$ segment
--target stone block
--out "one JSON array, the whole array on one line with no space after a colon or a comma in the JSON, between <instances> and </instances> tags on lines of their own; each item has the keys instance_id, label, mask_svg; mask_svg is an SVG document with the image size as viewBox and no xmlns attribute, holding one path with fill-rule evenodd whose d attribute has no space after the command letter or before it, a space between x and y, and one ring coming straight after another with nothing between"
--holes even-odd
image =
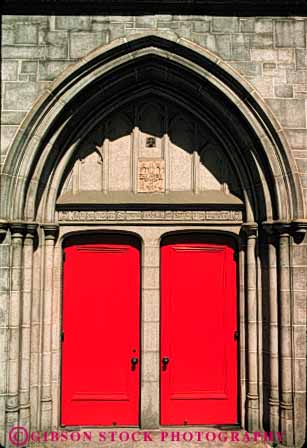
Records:
<instances>
[{"instance_id":1,"label":"stone block","mask_svg":"<svg viewBox=\"0 0 307 448\"><path fill-rule=\"evenodd\" d=\"M159 262L160 252L159 248L154 247L147 247L145 246L144 250L144 254L142 260L142 262L143 266L150 267L157 267L159 266Z\"/></svg>"},{"instance_id":2,"label":"stone block","mask_svg":"<svg viewBox=\"0 0 307 448\"><path fill-rule=\"evenodd\" d=\"M239 19L236 17L213 17L212 22L212 32L215 33L235 33L239 31Z\"/></svg>"},{"instance_id":3,"label":"stone block","mask_svg":"<svg viewBox=\"0 0 307 448\"><path fill-rule=\"evenodd\" d=\"M25 24L17 24L16 27L16 43L19 44L37 44L38 42L38 25L34 24L30 24L29 23Z\"/></svg>"},{"instance_id":4,"label":"stone block","mask_svg":"<svg viewBox=\"0 0 307 448\"><path fill-rule=\"evenodd\" d=\"M307 244L298 244L300 245L296 245L292 246L292 265L295 266L306 266L307 268ZM307 152L307 147L306 150Z\"/></svg>"},{"instance_id":5,"label":"stone block","mask_svg":"<svg viewBox=\"0 0 307 448\"><path fill-rule=\"evenodd\" d=\"M255 18L250 17L248 18L244 18L240 19L240 31L244 33L250 33L254 32L255 28Z\"/></svg>"},{"instance_id":6,"label":"stone block","mask_svg":"<svg viewBox=\"0 0 307 448\"><path fill-rule=\"evenodd\" d=\"M250 60L250 35L248 34L234 34L232 37L232 59L235 60L242 60L246 61Z\"/></svg>"},{"instance_id":7,"label":"stone block","mask_svg":"<svg viewBox=\"0 0 307 448\"><path fill-rule=\"evenodd\" d=\"M43 91L44 86L39 83L31 82L11 82L5 86L4 101L3 99L4 108L10 110L18 109L19 110L29 110L34 102L40 95Z\"/></svg>"},{"instance_id":8,"label":"stone block","mask_svg":"<svg viewBox=\"0 0 307 448\"><path fill-rule=\"evenodd\" d=\"M305 175L300 175L300 178L302 185L303 188L306 192L307 188L307 173L306 175L304 174Z\"/></svg>"},{"instance_id":9,"label":"stone block","mask_svg":"<svg viewBox=\"0 0 307 448\"><path fill-rule=\"evenodd\" d=\"M214 53L215 53L224 59L228 60L231 59L231 39L230 35L225 35L222 34L218 35L206 35L205 45L208 49Z\"/></svg>"},{"instance_id":10,"label":"stone block","mask_svg":"<svg viewBox=\"0 0 307 448\"><path fill-rule=\"evenodd\" d=\"M299 172L303 173L307 173L307 158L303 158L299 159L296 159L296 161L298 168Z\"/></svg>"},{"instance_id":11,"label":"stone block","mask_svg":"<svg viewBox=\"0 0 307 448\"><path fill-rule=\"evenodd\" d=\"M280 123L286 127L290 128L294 127L303 128L306 126L305 105L305 101L302 99L269 99L268 102L273 112L276 116Z\"/></svg>"},{"instance_id":12,"label":"stone block","mask_svg":"<svg viewBox=\"0 0 307 448\"><path fill-rule=\"evenodd\" d=\"M298 71L290 70L288 71L287 72L287 82L290 84L305 84L305 81L307 84L307 79L306 72L302 70L296 70Z\"/></svg>"},{"instance_id":13,"label":"stone block","mask_svg":"<svg viewBox=\"0 0 307 448\"><path fill-rule=\"evenodd\" d=\"M144 352L151 351L159 351L159 323L157 322L145 322L143 325L144 342L143 346Z\"/></svg>"},{"instance_id":14,"label":"stone block","mask_svg":"<svg viewBox=\"0 0 307 448\"><path fill-rule=\"evenodd\" d=\"M37 72L37 67L38 63L37 62L27 61L22 61L21 66L21 73L23 73L32 74Z\"/></svg>"},{"instance_id":15,"label":"stone block","mask_svg":"<svg viewBox=\"0 0 307 448\"><path fill-rule=\"evenodd\" d=\"M7 244L4 244L0 245L0 267L7 268L9 267L10 253L10 246Z\"/></svg>"},{"instance_id":16,"label":"stone block","mask_svg":"<svg viewBox=\"0 0 307 448\"><path fill-rule=\"evenodd\" d=\"M79 30L84 31L89 31L91 28L91 17L87 16L72 16L66 15L68 16L56 16L55 19L55 28L60 30L79 31Z\"/></svg>"},{"instance_id":17,"label":"stone block","mask_svg":"<svg viewBox=\"0 0 307 448\"><path fill-rule=\"evenodd\" d=\"M251 39L250 44L252 48L269 48L273 47L273 33L256 33L251 35Z\"/></svg>"},{"instance_id":18,"label":"stone block","mask_svg":"<svg viewBox=\"0 0 307 448\"><path fill-rule=\"evenodd\" d=\"M202 33L209 32L210 30L210 21L206 21L202 20L204 21L197 21L193 22L193 28L194 32L198 33Z\"/></svg>"},{"instance_id":19,"label":"stone block","mask_svg":"<svg viewBox=\"0 0 307 448\"><path fill-rule=\"evenodd\" d=\"M294 291L294 305L293 309L294 309L293 323L296 325L305 325L307 320L306 315L306 292L304 291Z\"/></svg>"},{"instance_id":20,"label":"stone block","mask_svg":"<svg viewBox=\"0 0 307 448\"><path fill-rule=\"evenodd\" d=\"M143 376L145 382L153 382L151 381L158 382L159 380L159 352L146 352L142 354L142 358Z\"/></svg>"},{"instance_id":21,"label":"stone block","mask_svg":"<svg viewBox=\"0 0 307 448\"><path fill-rule=\"evenodd\" d=\"M302 49L298 49L297 51L296 49L296 61L297 69L307 69L307 50Z\"/></svg>"},{"instance_id":22,"label":"stone block","mask_svg":"<svg viewBox=\"0 0 307 448\"><path fill-rule=\"evenodd\" d=\"M274 96L273 79L271 78L260 78L256 77L258 78L251 78L249 79L251 82L255 87L260 94L265 98L271 98Z\"/></svg>"},{"instance_id":23,"label":"stone block","mask_svg":"<svg viewBox=\"0 0 307 448\"><path fill-rule=\"evenodd\" d=\"M285 84L275 85L275 93L276 97L290 98L293 97L293 88L291 85Z\"/></svg>"},{"instance_id":24,"label":"stone block","mask_svg":"<svg viewBox=\"0 0 307 448\"><path fill-rule=\"evenodd\" d=\"M136 28L154 28L156 25L156 17L153 15L149 15L147 16L137 16L135 19L135 24Z\"/></svg>"},{"instance_id":25,"label":"stone block","mask_svg":"<svg viewBox=\"0 0 307 448\"><path fill-rule=\"evenodd\" d=\"M182 37L189 39L191 38L192 24L191 22L182 22L178 24L178 34Z\"/></svg>"},{"instance_id":26,"label":"stone block","mask_svg":"<svg viewBox=\"0 0 307 448\"><path fill-rule=\"evenodd\" d=\"M293 49L278 49L278 62L284 64L290 64L294 63L294 54L295 54Z\"/></svg>"},{"instance_id":27,"label":"stone block","mask_svg":"<svg viewBox=\"0 0 307 448\"><path fill-rule=\"evenodd\" d=\"M159 303L147 303L147 302L143 304L144 310L144 321L147 322L158 322L159 320ZM157 290L158 295L159 295L159 291ZM154 290L148 290L151 291L156 291Z\"/></svg>"},{"instance_id":28,"label":"stone block","mask_svg":"<svg viewBox=\"0 0 307 448\"><path fill-rule=\"evenodd\" d=\"M110 25L109 29L110 39L111 41L125 36L126 32L125 27L125 25L121 23L117 23L119 24L114 24Z\"/></svg>"},{"instance_id":29,"label":"stone block","mask_svg":"<svg viewBox=\"0 0 307 448\"><path fill-rule=\"evenodd\" d=\"M263 66L263 72L264 76L272 76L276 75L277 71L277 64L275 63L264 63Z\"/></svg>"},{"instance_id":30,"label":"stone block","mask_svg":"<svg viewBox=\"0 0 307 448\"><path fill-rule=\"evenodd\" d=\"M306 332L305 325L303 325L297 326L299 325L295 326L293 331L294 335L294 348L295 356L299 358L299 357L303 358L306 354Z\"/></svg>"},{"instance_id":31,"label":"stone block","mask_svg":"<svg viewBox=\"0 0 307 448\"><path fill-rule=\"evenodd\" d=\"M47 45L47 53L49 59L66 59L68 56L68 34L64 31L52 31L45 33L42 38L45 45Z\"/></svg>"},{"instance_id":32,"label":"stone block","mask_svg":"<svg viewBox=\"0 0 307 448\"><path fill-rule=\"evenodd\" d=\"M143 270L143 287L146 289L155 289L159 288L159 268L157 267L145 267Z\"/></svg>"},{"instance_id":33,"label":"stone block","mask_svg":"<svg viewBox=\"0 0 307 448\"><path fill-rule=\"evenodd\" d=\"M251 60L253 61L266 62L270 62L275 63L277 59L277 54L278 54L277 50L271 49L251 49Z\"/></svg>"},{"instance_id":34,"label":"stone block","mask_svg":"<svg viewBox=\"0 0 307 448\"><path fill-rule=\"evenodd\" d=\"M7 153L8 149L10 146L17 131L18 127L19 126L6 125L2 125L1 128L1 153L2 155Z\"/></svg>"},{"instance_id":35,"label":"stone block","mask_svg":"<svg viewBox=\"0 0 307 448\"><path fill-rule=\"evenodd\" d=\"M15 41L15 29L11 26L2 25L2 30L1 35L2 45L14 45Z\"/></svg>"},{"instance_id":36,"label":"stone block","mask_svg":"<svg viewBox=\"0 0 307 448\"><path fill-rule=\"evenodd\" d=\"M304 392L302 393L296 393L294 402L295 418L295 438L296 446L301 447L306 446L306 393ZM307 374L305 373L304 377Z\"/></svg>"},{"instance_id":37,"label":"stone block","mask_svg":"<svg viewBox=\"0 0 307 448\"><path fill-rule=\"evenodd\" d=\"M143 382L141 390L142 397L141 404L141 427L149 429L159 427L159 382Z\"/></svg>"},{"instance_id":38,"label":"stone block","mask_svg":"<svg viewBox=\"0 0 307 448\"><path fill-rule=\"evenodd\" d=\"M256 18L255 21L255 32L258 33L272 33L273 31L273 20L270 18Z\"/></svg>"},{"instance_id":39,"label":"stone block","mask_svg":"<svg viewBox=\"0 0 307 448\"><path fill-rule=\"evenodd\" d=\"M18 72L18 61L7 61L3 60L1 66L1 76L2 82L5 81L13 81L17 80Z\"/></svg>"},{"instance_id":40,"label":"stone block","mask_svg":"<svg viewBox=\"0 0 307 448\"><path fill-rule=\"evenodd\" d=\"M248 76L261 76L261 65L260 63L252 62L231 62L231 65L242 74Z\"/></svg>"},{"instance_id":41,"label":"stone block","mask_svg":"<svg viewBox=\"0 0 307 448\"><path fill-rule=\"evenodd\" d=\"M134 16L119 16L113 15L111 16L100 16L102 17L95 16L95 20L99 21L100 20L104 21L102 20L108 19L113 23L117 23L124 22L122 23L133 22L134 20Z\"/></svg>"},{"instance_id":42,"label":"stone block","mask_svg":"<svg viewBox=\"0 0 307 448\"><path fill-rule=\"evenodd\" d=\"M46 48L41 46L30 45L26 46L25 45L21 45L19 46L3 46L2 49L2 57L5 59L34 59L36 60L46 56Z\"/></svg>"},{"instance_id":43,"label":"stone block","mask_svg":"<svg viewBox=\"0 0 307 448\"><path fill-rule=\"evenodd\" d=\"M81 32L76 33L74 32L70 34L70 54L71 58L76 59L80 58L86 55L98 47L107 43L107 32L95 32L91 33Z\"/></svg>"},{"instance_id":44,"label":"stone block","mask_svg":"<svg viewBox=\"0 0 307 448\"><path fill-rule=\"evenodd\" d=\"M116 25L120 25L125 26L124 24L111 24L110 21L107 20L103 22L99 21L97 21L94 19L92 23L92 30L93 32L102 31L108 31L113 28L112 27Z\"/></svg>"},{"instance_id":45,"label":"stone block","mask_svg":"<svg viewBox=\"0 0 307 448\"><path fill-rule=\"evenodd\" d=\"M29 23L36 23L42 26L47 26L48 24L48 16L46 15L38 15L32 14L34 15L28 14L30 15L3 15L2 17L2 21L4 24Z\"/></svg>"},{"instance_id":46,"label":"stone block","mask_svg":"<svg viewBox=\"0 0 307 448\"><path fill-rule=\"evenodd\" d=\"M275 20L275 41L277 47L289 47L302 48L306 46L305 37L305 29L304 20L294 19L292 20L287 19L283 20Z\"/></svg>"},{"instance_id":47,"label":"stone block","mask_svg":"<svg viewBox=\"0 0 307 448\"><path fill-rule=\"evenodd\" d=\"M41 80L46 80L50 81L53 80L63 72L70 64L70 62L66 61L59 61L53 60L55 61L40 61L39 66L39 76Z\"/></svg>"}]
</instances>

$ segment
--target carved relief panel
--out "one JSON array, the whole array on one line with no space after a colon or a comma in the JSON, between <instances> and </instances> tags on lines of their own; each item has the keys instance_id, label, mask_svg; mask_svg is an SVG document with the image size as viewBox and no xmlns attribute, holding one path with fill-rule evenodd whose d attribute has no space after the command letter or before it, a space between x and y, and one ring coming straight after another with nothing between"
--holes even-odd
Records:
<instances>
[{"instance_id":1,"label":"carved relief panel","mask_svg":"<svg viewBox=\"0 0 307 448\"><path fill-rule=\"evenodd\" d=\"M111 192L124 191L137 193L190 192L199 193L209 190L220 191L226 194L230 193L240 196L239 184L230 157L208 128L198 119L179 106L164 102L155 98L149 98L147 102L143 100L111 114L108 118L97 124L96 128L92 130L76 149L69 173L62 189L62 193L69 192L75 194L81 191Z\"/></svg>"}]
</instances>

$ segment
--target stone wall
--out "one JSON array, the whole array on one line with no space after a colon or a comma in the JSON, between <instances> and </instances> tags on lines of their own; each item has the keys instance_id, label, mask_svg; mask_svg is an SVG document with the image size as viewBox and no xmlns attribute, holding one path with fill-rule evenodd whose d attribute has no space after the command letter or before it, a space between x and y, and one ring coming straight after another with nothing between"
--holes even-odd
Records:
<instances>
[{"instance_id":1,"label":"stone wall","mask_svg":"<svg viewBox=\"0 0 307 448\"><path fill-rule=\"evenodd\" d=\"M217 55L250 82L277 119L284 130L294 157L303 188L307 207L307 119L306 115L307 89L307 57L306 42L307 20L303 18L253 17L254 18L161 15L149 16L77 16L30 16L4 16L2 27L2 72L2 116L1 163L3 163L20 124L37 99L49 88L51 84L68 66L72 66L93 50L121 38L159 31L165 34L177 35L205 48ZM295 300L293 314L295 354L297 361L293 375L297 394L295 408L298 423L304 420L306 383L305 372L306 284L307 245L293 243L291 257L287 254L287 263L279 262L281 268L291 269L292 279L296 279L291 286ZM19 227L12 226L12 244L8 234L1 247L0 300L4 303L3 316L7 314L6 305L13 307L18 303L16 291L20 293L21 252L22 238ZM0 418L4 413L4 401L2 391L6 390L6 376L0 374ZM296 428L297 440L303 440L305 428L297 423ZM18 377L10 375L10 391L17 387L13 380ZM19 321L15 322L12 310L10 326L15 327ZM4 346L8 347L4 334L0 331ZM6 371L6 364L0 365L0 373ZM14 301L8 299L10 289ZM279 278L286 278L282 272ZM11 357L18 356L17 351ZM11 362L14 369L14 358ZM10 244L12 248L9 256ZM251 271L255 271L253 264Z\"/></svg>"}]
</instances>

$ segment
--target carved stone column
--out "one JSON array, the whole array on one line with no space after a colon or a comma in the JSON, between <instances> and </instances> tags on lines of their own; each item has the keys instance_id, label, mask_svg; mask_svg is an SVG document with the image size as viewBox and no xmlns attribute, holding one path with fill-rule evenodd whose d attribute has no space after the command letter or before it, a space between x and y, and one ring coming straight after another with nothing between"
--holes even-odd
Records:
<instances>
[{"instance_id":1,"label":"carved stone column","mask_svg":"<svg viewBox=\"0 0 307 448\"><path fill-rule=\"evenodd\" d=\"M294 411L293 407L292 348L292 322L290 282L290 224L281 224L276 225L276 229L279 235L279 255L278 259L279 297L280 308L279 313L280 320L279 325L280 331L279 338L280 360L280 407L281 431L284 433L283 444L289 446L293 446L294 442L293 435L293 415Z\"/></svg>"},{"instance_id":2,"label":"carved stone column","mask_svg":"<svg viewBox=\"0 0 307 448\"><path fill-rule=\"evenodd\" d=\"M24 242L23 253L23 271L22 275L23 283L21 316L21 365L20 388L19 394L20 406L20 425L29 428L30 424L30 379L31 337L31 320L32 298L32 286L33 246L36 228L36 224L27 224Z\"/></svg>"},{"instance_id":3,"label":"carved stone column","mask_svg":"<svg viewBox=\"0 0 307 448\"><path fill-rule=\"evenodd\" d=\"M6 423L7 430L18 423L19 417L19 388L20 366L20 334L21 312L22 280L22 259L23 239L25 227L24 223L14 223L10 225L11 233L11 272L10 293L9 316L9 336L8 359L8 393L6 413L7 425Z\"/></svg>"},{"instance_id":4,"label":"carved stone column","mask_svg":"<svg viewBox=\"0 0 307 448\"><path fill-rule=\"evenodd\" d=\"M246 284L246 301L247 323L247 365L248 369L247 388L247 428L249 432L253 432L259 430L260 423L259 414L259 386L258 382L259 378L258 371L258 342L257 323L258 317L257 308L257 271L256 254L257 232L257 223L246 223L242 226L247 236L247 252L246 257L247 261Z\"/></svg>"},{"instance_id":5,"label":"carved stone column","mask_svg":"<svg viewBox=\"0 0 307 448\"><path fill-rule=\"evenodd\" d=\"M8 224L5 220L0 220L0 444L4 445L6 444L5 437L5 415L7 386L7 360L8 354L7 349L9 337L8 332L8 325L9 289L9 264L10 246L9 242L10 236L8 230Z\"/></svg>"},{"instance_id":6,"label":"carved stone column","mask_svg":"<svg viewBox=\"0 0 307 448\"><path fill-rule=\"evenodd\" d=\"M279 371L278 348L278 303L277 280L277 267L276 244L273 226L269 223L264 223L263 227L267 233L268 272L269 308L269 333L270 363L269 407L270 430L273 432L279 432Z\"/></svg>"},{"instance_id":7,"label":"carved stone column","mask_svg":"<svg viewBox=\"0 0 307 448\"><path fill-rule=\"evenodd\" d=\"M40 425L42 430L47 430L51 428L52 404L52 389L51 385L52 357L52 347L51 343L52 331L52 306L53 284L53 270L54 248L58 230L58 226L54 224L43 225L44 233L44 266L43 303L43 320L42 343L41 391L41 416Z\"/></svg>"}]
</instances>

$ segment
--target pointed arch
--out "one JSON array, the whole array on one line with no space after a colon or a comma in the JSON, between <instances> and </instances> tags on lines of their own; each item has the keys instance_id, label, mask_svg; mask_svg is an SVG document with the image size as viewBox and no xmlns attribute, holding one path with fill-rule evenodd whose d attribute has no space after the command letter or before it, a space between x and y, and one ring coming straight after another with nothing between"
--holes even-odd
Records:
<instances>
[{"instance_id":1,"label":"pointed arch","mask_svg":"<svg viewBox=\"0 0 307 448\"><path fill-rule=\"evenodd\" d=\"M282 130L272 113L259 97L253 87L244 80L239 74L210 52L182 38L178 38L170 32L163 36L158 32L126 39L121 39L91 53L61 75L32 109L22 124L5 161L2 179L2 190L8 200L2 204L1 216L7 220L54 220L55 199L60 180L82 132L94 125L97 116L101 117L111 112L115 106L145 95L151 90L165 99L170 98L183 104L187 111L191 110L202 119L229 152L244 187L247 212L247 219L266 220L270 219L291 221L305 218L302 190L293 159Z\"/></svg>"}]
</instances>

